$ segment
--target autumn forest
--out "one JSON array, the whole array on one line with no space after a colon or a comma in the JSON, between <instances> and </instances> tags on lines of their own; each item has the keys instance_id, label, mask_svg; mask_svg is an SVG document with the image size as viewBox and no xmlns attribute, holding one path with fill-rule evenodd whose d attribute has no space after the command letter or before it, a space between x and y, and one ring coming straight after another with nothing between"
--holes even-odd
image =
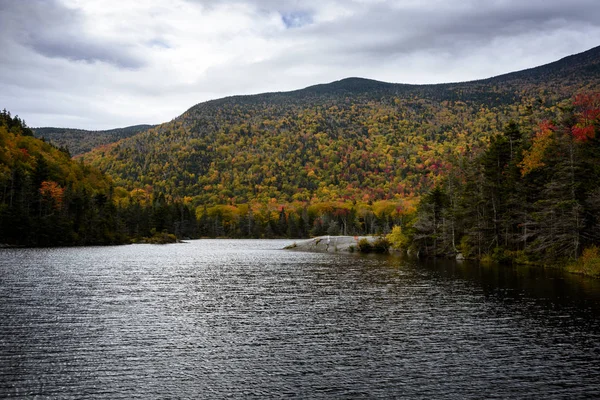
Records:
<instances>
[{"instance_id":1,"label":"autumn forest","mask_svg":"<svg viewBox=\"0 0 600 400\"><path fill-rule=\"evenodd\" d=\"M560 265L591 275L600 273L600 146L600 47L547 65L480 81L433 85L402 85L352 78L291 92L229 97L198 104L168 123L97 132L58 128L31 129L18 117L5 110L0 114L0 244L31 246L113 244L174 238L224 237L247 238L302 238L321 235L389 235L392 246L426 257L462 257L494 262Z\"/></svg>"}]
</instances>

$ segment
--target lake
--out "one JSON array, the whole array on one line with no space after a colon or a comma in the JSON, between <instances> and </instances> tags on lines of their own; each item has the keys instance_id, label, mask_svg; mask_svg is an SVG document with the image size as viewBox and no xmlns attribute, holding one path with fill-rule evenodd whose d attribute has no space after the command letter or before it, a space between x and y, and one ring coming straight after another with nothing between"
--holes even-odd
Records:
<instances>
[{"instance_id":1,"label":"lake","mask_svg":"<svg viewBox=\"0 0 600 400\"><path fill-rule=\"evenodd\" d=\"M416 398L527 398L554 399L597 398L600 388L600 281L538 269L489 267L452 263L418 263L393 257L303 253L280 250L291 240L198 240L183 244L39 249L0 249L0 398L24 398L36 397L129 399L134 398Z\"/></svg>"}]
</instances>

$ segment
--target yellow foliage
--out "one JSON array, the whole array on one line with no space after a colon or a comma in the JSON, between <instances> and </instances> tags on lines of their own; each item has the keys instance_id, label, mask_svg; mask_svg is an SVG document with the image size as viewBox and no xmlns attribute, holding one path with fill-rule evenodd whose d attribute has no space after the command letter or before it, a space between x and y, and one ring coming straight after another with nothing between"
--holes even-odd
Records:
<instances>
[{"instance_id":1,"label":"yellow foliage","mask_svg":"<svg viewBox=\"0 0 600 400\"><path fill-rule=\"evenodd\" d=\"M402 232L402 228L398 225L394 225L390 233L386 237L390 244L392 248L397 250L401 250L407 247L409 243L408 237Z\"/></svg>"},{"instance_id":2,"label":"yellow foliage","mask_svg":"<svg viewBox=\"0 0 600 400\"><path fill-rule=\"evenodd\" d=\"M546 121L540 125L540 130L536 135L530 150L524 152L523 159L519 166L521 167L521 172L522 176L525 176L535 169L545 166L543 161L546 149L552 144L553 138L553 128L552 124Z\"/></svg>"}]
</instances>

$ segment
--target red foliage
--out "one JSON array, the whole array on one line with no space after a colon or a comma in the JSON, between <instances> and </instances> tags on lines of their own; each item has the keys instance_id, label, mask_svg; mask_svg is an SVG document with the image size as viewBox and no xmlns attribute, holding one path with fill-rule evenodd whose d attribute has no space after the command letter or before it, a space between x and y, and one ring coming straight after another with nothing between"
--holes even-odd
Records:
<instances>
[{"instance_id":1,"label":"red foliage","mask_svg":"<svg viewBox=\"0 0 600 400\"><path fill-rule=\"evenodd\" d=\"M545 120L539 123L539 125L540 131L535 135L538 136L543 136L547 135L550 131L555 131L556 127L552 122L548 120Z\"/></svg>"},{"instance_id":2,"label":"red foliage","mask_svg":"<svg viewBox=\"0 0 600 400\"><path fill-rule=\"evenodd\" d=\"M598 109L586 109L581 112L581 115L582 119L592 122L598 120L600 116L600 108L596 108Z\"/></svg>"},{"instance_id":3,"label":"red foliage","mask_svg":"<svg viewBox=\"0 0 600 400\"><path fill-rule=\"evenodd\" d=\"M576 96L573 101L577 123L572 127L571 131L575 140L582 142L584 142L595 137L596 127L600 119L600 93L585 93Z\"/></svg>"},{"instance_id":4,"label":"red foliage","mask_svg":"<svg viewBox=\"0 0 600 400\"><path fill-rule=\"evenodd\" d=\"M590 126L584 126L583 126L576 125L571 128L572 134L576 141L583 142L587 141L589 139L594 138L595 134L595 131L594 126L588 125Z\"/></svg>"},{"instance_id":5,"label":"red foliage","mask_svg":"<svg viewBox=\"0 0 600 400\"><path fill-rule=\"evenodd\" d=\"M60 187L58 183L51 181L43 181L39 190L42 196L49 200L53 201L54 208L59 209L61 208L63 201L64 191L65 189Z\"/></svg>"},{"instance_id":6,"label":"red foliage","mask_svg":"<svg viewBox=\"0 0 600 400\"><path fill-rule=\"evenodd\" d=\"M600 107L600 93L583 93L575 96L574 100L573 102L574 106L582 106L588 108L591 106L596 108Z\"/></svg>"}]
</instances>

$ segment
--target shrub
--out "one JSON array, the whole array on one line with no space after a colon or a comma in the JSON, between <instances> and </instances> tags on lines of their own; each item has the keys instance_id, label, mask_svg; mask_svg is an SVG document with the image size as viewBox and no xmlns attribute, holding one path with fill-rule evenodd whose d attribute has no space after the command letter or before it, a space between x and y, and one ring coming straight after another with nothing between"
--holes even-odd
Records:
<instances>
[{"instance_id":1,"label":"shrub","mask_svg":"<svg viewBox=\"0 0 600 400\"><path fill-rule=\"evenodd\" d=\"M154 232L153 236L148 238L144 238L143 241L144 243L153 244L162 244L177 243L178 241L177 237L173 234L172 234L165 232Z\"/></svg>"},{"instance_id":2,"label":"shrub","mask_svg":"<svg viewBox=\"0 0 600 400\"><path fill-rule=\"evenodd\" d=\"M480 261L481 264L488 265L493 264L494 260L492 256L488 254L485 254L481 256Z\"/></svg>"},{"instance_id":3,"label":"shrub","mask_svg":"<svg viewBox=\"0 0 600 400\"><path fill-rule=\"evenodd\" d=\"M394 225L391 232L386 236L386 238L392 248L398 250L404 249L408 247L409 241L407 236L402 232L402 228L400 226Z\"/></svg>"},{"instance_id":4,"label":"shrub","mask_svg":"<svg viewBox=\"0 0 600 400\"><path fill-rule=\"evenodd\" d=\"M359 252L364 253L368 253L372 252L373 249L371 244L368 239L364 238L362 239L360 239L357 244L358 250Z\"/></svg>"},{"instance_id":5,"label":"shrub","mask_svg":"<svg viewBox=\"0 0 600 400\"><path fill-rule=\"evenodd\" d=\"M336 222L338 221L332 221L330 224L328 229L327 230L327 234L331 236L336 236L340 234L340 228L338 223Z\"/></svg>"},{"instance_id":6,"label":"shrub","mask_svg":"<svg viewBox=\"0 0 600 400\"><path fill-rule=\"evenodd\" d=\"M372 251L376 253L388 253L389 251L390 246L390 242L384 237L379 237L372 245Z\"/></svg>"},{"instance_id":7,"label":"shrub","mask_svg":"<svg viewBox=\"0 0 600 400\"><path fill-rule=\"evenodd\" d=\"M507 265L512 263L512 259L510 253L502 248L500 247L495 247L493 251L492 257L494 261L500 264L502 264Z\"/></svg>"},{"instance_id":8,"label":"shrub","mask_svg":"<svg viewBox=\"0 0 600 400\"><path fill-rule=\"evenodd\" d=\"M376 240L372 243L367 239L363 238L358 243L358 251L362 253L389 253L390 243L386 238L381 237Z\"/></svg>"}]
</instances>

